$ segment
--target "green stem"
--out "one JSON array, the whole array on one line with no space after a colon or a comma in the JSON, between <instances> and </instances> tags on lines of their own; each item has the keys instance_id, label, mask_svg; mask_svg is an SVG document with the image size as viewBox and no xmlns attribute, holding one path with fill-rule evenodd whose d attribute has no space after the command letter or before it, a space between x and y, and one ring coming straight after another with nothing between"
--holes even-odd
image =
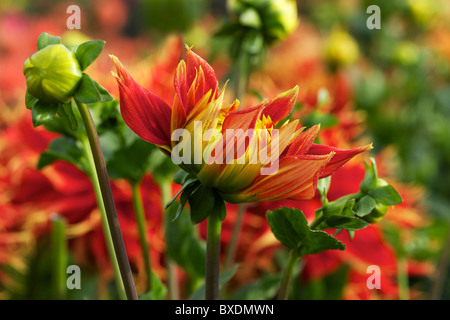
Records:
<instances>
[{"instance_id":1,"label":"green stem","mask_svg":"<svg viewBox=\"0 0 450 320\"><path fill-rule=\"evenodd\" d=\"M278 300L287 300L289 295L290 289L291 279L296 265L299 260L299 257L295 254L293 250L289 253L289 258L285 269L283 275L282 279L278 296Z\"/></svg>"},{"instance_id":2,"label":"green stem","mask_svg":"<svg viewBox=\"0 0 450 320\"><path fill-rule=\"evenodd\" d=\"M245 96L248 88L249 76L250 71L249 68L248 56L245 52L241 52L238 57L235 63L235 72L234 70L235 76L234 89L235 97L240 100L242 107L245 101Z\"/></svg>"},{"instance_id":3,"label":"green stem","mask_svg":"<svg viewBox=\"0 0 450 320\"><path fill-rule=\"evenodd\" d=\"M311 223L310 228L312 230L314 230L323 222L324 218L323 216L320 216Z\"/></svg>"},{"instance_id":4,"label":"green stem","mask_svg":"<svg viewBox=\"0 0 450 320\"><path fill-rule=\"evenodd\" d=\"M409 300L409 291L408 268L408 263L406 257L402 256L398 256L397 267L397 278L399 289L399 299L402 300Z\"/></svg>"},{"instance_id":5,"label":"green stem","mask_svg":"<svg viewBox=\"0 0 450 320\"><path fill-rule=\"evenodd\" d=\"M244 214L246 211L247 205L246 203L242 203L238 205L236 218L234 224L230 242L229 242L224 265L224 270L229 270L232 266L235 261L237 246L242 225ZM221 297L225 296L227 289L227 283L222 285L221 292Z\"/></svg>"},{"instance_id":6,"label":"green stem","mask_svg":"<svg viewBox=\"0 0 450 320\"><path fill-rule=\"evenodd\" d=\"M237 213L233 228L233 230L230 242L228 248L225 262L224 267L225 271L231 268L233 264L235 259L240 232L242 225L244 213L246 212L247 204L243 203L238 205Z\"/></svg>"},{"instance_id":7,"label":"green stem","mask_svg":"<svg viewBox=\"0 0 450 320\"><path fill-rule=\"evenodd\" d=\"M87 105L79 102L75 99L79 111L85 128L94 161L96 174L99 182L103 203L105 208L110 232L119 267L122 280L126 293L127 299L134 300L138 300L138 297L126 251L115 206L111 188L107 171L97 132Z\"/></svg>"},{"instance_id":8,"label":"green stem","mask_svg":"<svg viewBox=\"0 0 450 320\"><path fill-rule=\"evenodd\" d=\"M66 222L64 218L58 215L54 215L51 219L52 225L51 239L53 248L52 253L53 259L52 264L53 270L52 274L53 278L53 292L55 299L60 300L64 299L66 294L66 271L68 259L67 249L66 228Z\"/></svg>"},{"instance_id":9,"label":"green stem","mask_svg":"<svg viewBox=\"0 0 450 320\"><path fill-rule=\"evenodd\" d=\"M176 267L171 258L170 258L167 253L165 255L167 267L168 277L168 298L171 300L179 300L178 280L176 272ZM163 212L166 205L172 198L172 185L170 180L166 180L162 182L161 181L160 185L162 204ZM166 225L164 221L162 221L162 225ZM163 219L165 216L163 214Z\"/></svg>"},{"instance_id":10,"label":"green stem","mask_svg":"<svg viewBox=\"0 0 450 320\"><path fill-rule=\"evenodd\" d=\"M88 161L88 174L91 181L96 199L97 204L100 214L103 231L105 239L106 248L110 259L117 288L118 297L122 300L126 300L127 296L126 295L125 289L121 278L120 271L111 235L109 231L109 227L108 220L105 207L103 202L102 195L98 178L95 172L96 172L95 165L92 153L88 141L86 137L81 138L83 145L85 154Z\"/></svg>"},{"instance_id":11,"label":"green stem","mask_svg":"<svg viewBox=\"0 0 450 320\"><path fill-rule=\"evenodd\" d=\"M220 213L213 211L207 219L207 227L206 250L206 264L205 287L205 296L206 300L218 300L219 296L219 285L220 263L220 248L221 228L221 224Z\"/></svg>"},{"instance_id":12,"label":"green stem","mask_svg":"<svg viewBox=\"0 0 450 320\"><path fill-rule=\"evenodd\" d=\"M450 228L447 228L447 234L446 239L444 243L443 249L437 268L433 282L431 287L431 291L430 300L437 300L441 299L443 291L447 276L447 271L450 264Z\"/></svg>"},{"instance_id":13,"label":"green stem","mask_svg":"<svg viewBox=\"0 0 450 320\"><path fill-rule=\"evenodd\" d=\"M135 216L137 223L141 248L144 261L144 265L147 279L147 289L149 292L152 288L152 272L149 247L149 242L147 234L147 226L144 209L142 197L140 190L140 183L131 183L132 191L133 205Z\"/></svg>"}]
</instances>

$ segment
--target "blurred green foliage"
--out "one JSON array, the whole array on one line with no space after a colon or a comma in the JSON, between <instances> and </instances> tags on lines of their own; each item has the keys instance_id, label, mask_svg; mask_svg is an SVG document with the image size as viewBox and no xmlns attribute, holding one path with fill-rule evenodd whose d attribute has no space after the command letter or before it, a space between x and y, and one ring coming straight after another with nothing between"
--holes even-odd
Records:
<instances>
[{"instance_id":1,"label":"blurred green foliage","mask_svg":"<svg viewBox=\"0 0 450 320\"><path fill-rule=\"evenodd\" d=\"M443 246L449 229L450 215L450 72L450 63L428 42L431 30L448 24L448 20L438 15L445 3L441 1L403 0L395 1L381 0L376 2L364 0L352 6L346 5L344 1L305 1L302 11L322 32L327 33L336 25L344 28L356 39L364 62L352 68L355 108L365 112L367 132L374 143L375 153L393 146L398 159L397 175L403 181L417 184L423 186L427 194L424 200L428 212L440 222L441 231L435 234L432 227L418 232L418 242L414 244L401 243L398 236L392 237L399 230L390 232L388 236L399 254L412 254L408 245L418 249L413 251L415 255L424 256L424 251L416 248L425 241L437 240ZM371 30L365 27L368 16L365 8L374 4L380 7L381 15L381 30ZM448 292L444 292L442 298L448 297Z\"/></svg>"},{"instance_id":2,"label":"blurred green foliage","mask_svg":"<svg viewBox=\"0 0 450 320\"><path fill-rule=\"evenodd\" d=\"M137 2L138 12L137 16L143 29L151 29L163 32L182 32L187 30L200 18L204 15L208 1L202 0L166 0L162 1L158 0L142 0Z\"/></svg>"}]
</instances>

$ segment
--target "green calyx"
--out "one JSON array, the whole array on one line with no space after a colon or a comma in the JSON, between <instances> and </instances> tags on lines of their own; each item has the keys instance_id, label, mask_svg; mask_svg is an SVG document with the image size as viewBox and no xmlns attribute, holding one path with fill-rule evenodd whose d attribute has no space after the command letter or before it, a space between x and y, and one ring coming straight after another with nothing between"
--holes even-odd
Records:
<instances>
[{"instance_id":1,"label":"green calyx","mask_svg":"<svg viewBox=\"0 0 450 320\"><path fill-rule=\"evenodd\" d=\"M318 189L321 195L323 206L315 211L315 220L310 227L315 230L321 230L335 228L339 231L345 229L350 233L368 226L369 224L379 222L385 215L390 207L402 203L402 197L388 182L378 176L375 159L371 157L371 164L365 164L366 170L365 176L360 185L360 189L357 193L344 196L331 202L326 199L326 195L328 188L328 184L326 180L318 184Z\"/></svg>"},{"instance_id":2,"label":"green calyx","mask_svg":"<svg viewBox=\"0 0 450 320\"><path fill-rule=\"evenodd\" d=\"M79 83L82 77L82 72L78 61L73 53L62 44L52 44L38 51L25 61L23 71L26 78L27 88L29 93L40 100L51 103L65 103L69 102Z\"/></svg>"}]
</instances>

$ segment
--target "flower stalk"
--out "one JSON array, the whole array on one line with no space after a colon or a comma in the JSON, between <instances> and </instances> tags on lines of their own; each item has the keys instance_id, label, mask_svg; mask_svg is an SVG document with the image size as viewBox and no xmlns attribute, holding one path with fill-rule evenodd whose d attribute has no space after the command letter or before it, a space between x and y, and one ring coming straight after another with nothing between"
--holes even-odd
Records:
<instances>
[{"instance_id":1,"label":"flower stalk","mask_svg":"<svg viewBox=\"0 0 450 320\"><path fill-rule=\"evenodd\" d=\"M292 276L298 261L300 260L299 256L295 254L293 250L291 250L287 264L282 277L280 288L277 299L280 300L287 300L288 298L291 285L291 282Z\"/></svg>"},{"instance_id":2,"label":"flower stalk","mask_svg":"<svg viewBox=\"0 0 450 320\"><path fill-rule=\"evenodd\" d=\"M96 173L101 191L102 201L105 208L109 229L121 276L127 299L132 300L138 300L138 297L132 274L124 244L119 222L114 202L104 159L101 149L98 135L89 110L86 104L82 103L75 99L76 104L80 113L88 139L92 154Z\"/></svg>"},{"instance_id":3,"label":"flower stalk","mask_svg":"<svg viewBox=\"0 0 450 320\"><path fill-rule=\"evenodd\" d=\"M67 244L67 231L66 222L64 218L56 214L51 218L52 228L51 236L53 249L53 259L52 263L53 267L53 290L54 298L58 300L65 300L67 287L66 286L66 271L68 259Z\"/></svg>"},{"instance_id":4,"label":"flower stalk","mask_svg":"<svg viewBox=\"0 0 450 320\"><path fill-rule=\"evenodd\" d=\"M167 268L168 286L169 287L168 294L168 298L171 300L178 300L179 298L178 281L176 271L176 266L166 251L165 255ZM166 204L172 199L171 181L166 179L160 183L160 189L161 195L162 205L163 211ZM163 213L163 219L166 218ZM162 224L165 225L164 221Z\"/></svg>"},{"instance_id":5,"label":"flower stalk","mask_svg":"<svg viewBox=\"0 0 450 320\"><path fill-rule=\"evenodd\" d=\"M220 262L220 250L221 228L221 221L219 212L213 211L207 219L207 232L206 259L206 264L205 287L205 300L219 300L219 284Z\"/></svg>"},{"instance_id":6,"label":"flower stalk","mask_svg":"<svg viewBox=\"0 0 450 320\"><path fill-rule=\"evenodd\" d=\"M120 271L111 235L109 231L109 227L108 220L105 207L103 202L102 195L99 182L98 177L96 173L95 165L92 153L90 147L89 142L86 135L82 140L85 155L88 161L89 168L88 169L88 174L92 184L98 208L100 213L102 226L104 233L105 242L109 258L111 262L113 270L115 280L117 287L117 292L119 299L126 300L126 296L125 289L123 283L121 279Z\"/></svg>"},{"instance_id":7,"label":"flower stalk","mask_svg":"<svg viewBox=\"0 0 450 320\"><path fill-rule=\"evenodd\" d=\"M140 191L140 183L131 183L132 191L132 197L133 207L138 228L140 245L141 245L142 254L144 262L144 266L147 279L147 291L151 291L152 287L152 270L150 257L149 252L150 252L149 245L149 240L147 234L147 226L141 192Z\"/></svg>"}]
</instances>

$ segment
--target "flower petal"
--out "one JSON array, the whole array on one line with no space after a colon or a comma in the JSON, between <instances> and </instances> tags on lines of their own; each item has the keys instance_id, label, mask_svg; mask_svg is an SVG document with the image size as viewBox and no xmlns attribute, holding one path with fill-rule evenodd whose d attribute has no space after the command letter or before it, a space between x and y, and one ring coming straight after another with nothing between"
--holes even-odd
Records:
<instances>
[{"instance_id":1,"label":"flower petal","mask_svg":"<svg viewBox=\"0 0 450 320\"><path fill-rule=\"evenodd\" d=\"M319 177L332 155L328 155L312 156L308 155L284 157L279 160L279 168L277 173L270 175L259 175L249 187L235 194L221 194L226 201L233 202L267 201L271 201L289 198L299 200L311 199L314 195Z\"/></svg>"},{"instance_id":2,"label":"flower petal","mask_svg":"<svg viewBox=\"0 0 450 320\"><path fill-rule=\"evenodd\" d=\"M340 149L335 147L323 145L316 144L312 144L311 148L307 152L308 155L323 155L331 153L329 152L334 152L334 155L325 168L323 172L319 178L323 178L329 176L355 156L361 153L369 150L373 148L371 144L365 146L352 149Z\"/></svg>"},{"instance_id":3,"label":"flower petal","mask_svg":"<svg viewBox=\"0 0 450 320\"><path fill-rule=\"evenodd\" d=\"M223 122L222 129L223 132L226 132L227 129L239 129L246 130L254 128L257 120L264 105L260 103L260 105L254 107L248 108L230 113L226 116Z\"/></svg>"},{"instance_id":4,"label":"flower petal","mask_svg":"<svg viewBox=\"0 0 450 320\"><path fill-rule=\"evenodd\" d=\"M287 154L287 156L300 155L306 154L308 150L309 150L318 134L320 129L320 125L315 125L305 132L301 133L292 143L289 147Z\"/></svg>"},{"instance_id":5,"label":"flower petal","mask_svg":"<svg viewBox=\"0 0 450 320\"><path fill-rule=\"evenodd\" d=\"M198 89L201 94L200 98L206 93L211 90L215 92L218 85L218 82L214 71L212 67L203 59L192 51L193 50L188 49L186 56L186 69L187 83L189 87L193 84L198 74L201 74L202 81L197 89Z\"/></svg>"},{"instance_id":6,"label":"flower petal","mask_svg":"<svg viewBox=\"0 0 450 320\"><path fill-rule=\"evenodd\" d=\"M287 117L293 108L298 96L299 91L299 87L295 85L295 87L285 92L280 94L274 98L265 103L264 109L262 114L266 116L270 116L271 120L275 123L282 120Z\"/></svg>"},{"instance_id":7,"label":"flower petal","mask_svg":"<svg viewBox=\"0 0 450 320\"><path fill-rule=\"evenodd\" d=\"M171 108L161 99L146 89L141 86L135 81L124 67L117 57L111 56L117 70L117 75L114 75L118 83L120 95L120 107L122 116L126 124L139 136L143 139L156 145L163 146L170 146L170 138Z\"/></svg>"},{"instance_id":8,"label":"flower petal","mask_svg":"<svg viewBox=\"0 0 450 320\"><path fill-rule=\"evenodd\" d=\"M182 105L186 115L187 116L196 105L199 100L201 100L204 95L211 91L213 93L210 99L216 99L218 95L218 82L213 68L203 59L188 48L185 61L180 61L179 65L178 65L174 81L175 88L179 102Z\"/></svg>"}]
</instances>

